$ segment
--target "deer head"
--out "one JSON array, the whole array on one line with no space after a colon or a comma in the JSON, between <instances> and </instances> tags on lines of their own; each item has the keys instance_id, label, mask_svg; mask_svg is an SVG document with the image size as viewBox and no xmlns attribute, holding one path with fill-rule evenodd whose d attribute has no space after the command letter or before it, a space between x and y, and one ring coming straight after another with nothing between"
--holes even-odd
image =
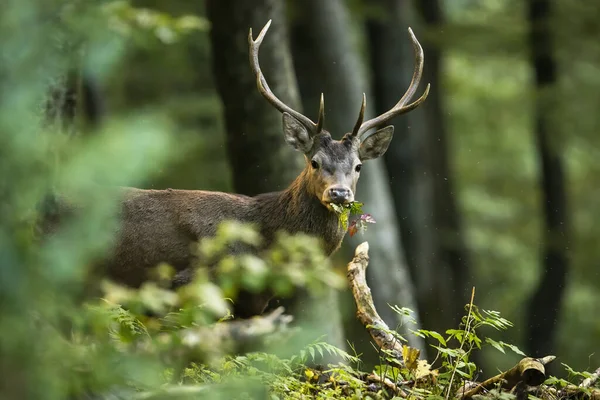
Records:
<instances>
[{"instance_id":1,"label":"deer head","mask_svg":"<svg viewBox=\"0 0 600 400\"><path fill-rule=\"evenodd\" d=\"M386 152L393 136L394 127L390 125L373 132L368 132L396 116L409 112L419 106L427 97L429 90L429 83L422 96L410 104L420 82L422 75L424 57L422 47L409 27L409 32L415 52L416 63L409 88L399 101L392 109L377 117L363 122L366 103L366 97L364 93L358 118L352 131L346 134L339 140L333 139L330 133L323 128L324 120L324 99L321 93L319 115L316 123L304 115L294 110L277 98L271 90L260 68L258 55L260 46L271 24L270 19L254 41L251 28L249 34L250 63L256 78L259 91L273 106L283 114L283 128L285 140L290 146L304 154L306 161L305 175L309 192L318 198L322 204L331 209L331 203L342 204L354 201L354 195L361 168L364 161L380 157Z\"/></svg>"}]
</instances>

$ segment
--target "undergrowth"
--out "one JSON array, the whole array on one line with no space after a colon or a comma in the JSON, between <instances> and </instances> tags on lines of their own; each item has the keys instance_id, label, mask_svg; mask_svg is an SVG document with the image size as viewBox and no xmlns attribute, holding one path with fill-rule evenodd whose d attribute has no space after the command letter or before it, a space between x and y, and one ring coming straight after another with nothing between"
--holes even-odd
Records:
<instances>
[{"instance_id":1,"label":"undergrowth","mask_svg":"<svg viewBox=\"0 0 600 400\"><path fill-rule=\"evenodd\" d=\"M481 328L490 327L496 330L504 330L513 325L495 311L478 309L474 304L469 304L469 311L458 328L441 333L417 329L414 334L431 339L431 347L436 350L435 358L431 363L419 358L419 351L404 345L402 361L382 357L382 362L370 371L362 371L360 358L321 340L308 344L292 355L285 357L269 351L256 351L235 355L224 355L208 359L203 362L191 361L180 369L175 365L165 366L161 384L150 392L134 386L121 388L121 395L127 394L133 398L243 398L298 399L310 398L329 399L380 399L403 398L438 400L452 398L465 381L473 381L478 368L470 359L473 352L485 346L490 346L501 352L512 351L521 356L525 356L517 347L482 335ZM161 353L164 361L177 354L182 359L193 359L188 354L184 357L185 344L173 343L165 348L164 329L149 328L130 312L119 306L105 302L102 308L108 317L108 330L112 345L120 352L141 354L149 351ZM589 373L576 372L567 367L570 380L551 377L545 382L558 388L570 385L575 377L590 377ZM323 366L318 363L327 355L336 357L341 361ZM498 392L498 397L513 398L511 394Z\"/></svg>"},{"instance_id":2,"label":"undergrowth","mask_svg":"<svg viewBox=\"0 0 600 400\"><path fill-rule=\"evenodd\" d=\"M217 265L217 276L213 283L201 273L188 287L174 292L160 284L172 274L164 265L157 270L156 279L135 290L105 282L103 299L88 303L75 321L66 342L72 356L69 367L75 385L70 390L76 397L88 392L100 397L144 399L173 398L247 399L251 398L288 399L380 399L403 398L438 400L453 398L465 382L480 380L480 368L472 360L473 353L487 346L501 352L510 351L521 357L526 356L517 346L494 339L487 334L508 329L513 325L496 311L480 309L470 300L459 326L442 332L416 329L410 333L425 339L434 352L431 362L421 358L418 350L403 344L401 361L381 349L380 364L365 371L358 354L351 354L318 338L306 344L306 337L316 333L285 325L262 337L250 350L237 347L235 332L232 338L224 338L226 332L212 327L226 327L231 318L229 297L235 299L237 288L274 289L286 294L293 287L308 287L313 294L332 282L339 288L341 283L324 273L321 255L304 252L313 243L309 240L292 243L283 235L273 247L261 255L260 261L225 257ZM224 224L216 237L203 243L199 248L205 259L215 257L235 240L253 246L261 241L251 228ZM569 380L550 377L546 383L557 388L571 386ZM91 370L100 364L117 366L104 374ZM570 380L591 375L586 372L575 372L567 366ZM393 310L405 316L411 311L394 305ZM292 273L299 259L303 262L303 269ZM392 331L399 342L407 343L405 338ZM509 393L498 392L496 397L512 397ZM274 262L280 263L273 273Z\"/></svg>"}]
</instances>

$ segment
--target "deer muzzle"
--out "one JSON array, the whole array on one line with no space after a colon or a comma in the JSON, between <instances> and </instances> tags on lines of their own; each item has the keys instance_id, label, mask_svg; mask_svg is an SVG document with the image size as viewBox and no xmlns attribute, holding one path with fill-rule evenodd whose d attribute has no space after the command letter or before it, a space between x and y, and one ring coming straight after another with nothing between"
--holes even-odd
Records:
<instances>
[{"instance_id":1,"label":"deer muzzle","mask_svg":"<svg viewBox=\"0 0 600 400\"><path fill-rule=\"evenodd\" d=\"M326 203L345 204L354 201L354 196L353 191L349 188L344 186L336 185L337 186L332 186L326 189L323 195L323 201Z\"/></svg>"}]
</instances>

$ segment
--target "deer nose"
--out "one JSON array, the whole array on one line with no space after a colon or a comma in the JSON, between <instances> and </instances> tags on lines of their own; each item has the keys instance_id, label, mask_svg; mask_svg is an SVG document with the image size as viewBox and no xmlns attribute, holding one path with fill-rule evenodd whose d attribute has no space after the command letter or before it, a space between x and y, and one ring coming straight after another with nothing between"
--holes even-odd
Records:
<instances>
[{"instance_id":1,"label":"deer nose","mask_svg":"<svg viewBox=\"0 0 600 400\"><path fill-rule=\"evenodd\" d=\"M351 198L351 192L349 189L342 187L335 187L329 189L329 196L332 202L335 203L339 203L337 204L348 202Z\"/></svg>"}]
</instances>

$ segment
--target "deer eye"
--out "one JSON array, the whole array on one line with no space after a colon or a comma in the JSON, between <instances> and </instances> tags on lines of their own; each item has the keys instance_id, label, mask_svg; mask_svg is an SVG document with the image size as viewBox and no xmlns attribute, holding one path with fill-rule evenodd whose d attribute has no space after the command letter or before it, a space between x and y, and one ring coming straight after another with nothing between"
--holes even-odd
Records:
<instances>
[{"instance_id":1,"label":"deer eye","mask_svg":"<svg viewBox=\"0 0 600 400\"><path fill-rule=\"evenodd\" d=\"M319 165L317 161L313 159L311 162L311 165L313 169L318 169L319 167Z\"/></svg>"},{"instance_id":2,"label":"deer eye","mask_svg":"<svg viewBox=\"0 0 600 400\"><path fill-rule=\"evenodd\" d=\"M356 164L355 170L356 172L360 172L362 165L363 164L358 164L357 166Z\"/></svg>"}]
</instances>

